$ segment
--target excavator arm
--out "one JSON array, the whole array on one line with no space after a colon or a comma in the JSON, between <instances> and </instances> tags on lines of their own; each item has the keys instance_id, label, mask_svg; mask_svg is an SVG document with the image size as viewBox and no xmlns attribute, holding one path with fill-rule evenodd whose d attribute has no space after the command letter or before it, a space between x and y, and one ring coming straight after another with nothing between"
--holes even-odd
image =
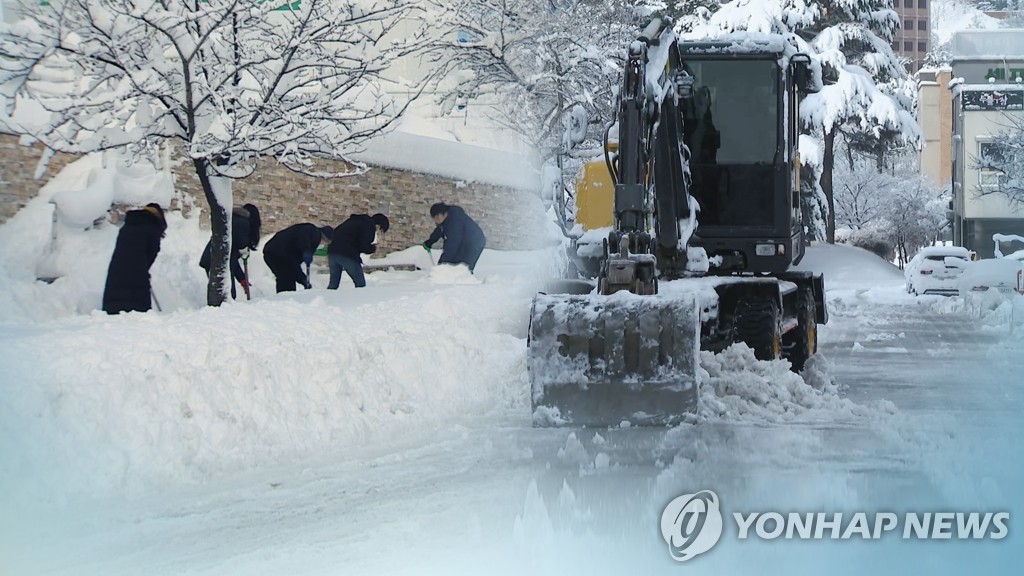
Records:
<instances>
[{"instance_id":1,"label":"excavator arm","mask_svg":"<svg viewBox=\"0 0 1024 576\"><path fill-rule=\"evenodd\" d=\"M681 119L675 109L679 84L685 85L685 74L680 70L675 38L666 21L656 19L629 48L618 111L618 150L605 158L614 181L614 227L607 237L595 295L538 295L531 311L529 368L536 425L615 425L625 422L643 425L674 425L696 410L700 328L700 318L694 297L657 295L658 272L680 275L686 264L686 239L681 235L680 218L692 219ZM656 237L648 233L653 222Z\"/></svg>"}]
</instances>

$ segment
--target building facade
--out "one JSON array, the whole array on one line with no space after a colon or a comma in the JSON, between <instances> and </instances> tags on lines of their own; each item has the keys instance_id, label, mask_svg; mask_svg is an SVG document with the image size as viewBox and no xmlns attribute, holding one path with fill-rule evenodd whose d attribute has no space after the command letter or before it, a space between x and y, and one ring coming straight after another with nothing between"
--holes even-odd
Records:
<instances>
[{"instance_id":1,"label":"building facade","mask_svg":"<svg viewBox=\"0 0 1024 576\"><path fill-rule=\"evenodd\" d=\"M919 153L919 170L930 178L935 185L940 188L952 186L952 138L953 134L952 93L949 86L952 76L952 70L949 66L939 68L922 68L918 73L918 119L922 129L924 141L923 146Z\"/></svg>"},{"instance_id":2,"label":"building facade","mask_svg":"<svg viewBox=\"0 0 1024 576\"><path fill-rule=\"evenodd\" d=\"M1006 176L999 171L978 167L978 159L985 155L995 136L1009 129L1011 118L1024 118L1024 40L1024 29L964 30L953 35L952 84L952 138L953 238L955 243L977 251L980 257L993 257L994 251L993 234L1024 235L1024 206L1014 203L1000 191L1000 181Z\"/></svg>"},{"instance_id":3,"label":"building facade","mask_svg":"<svg viewBox=\"0 0 1024 576\"><path fill-rule=\"evenodd\" d=\"M925 58L930 48L931 14L931 0L893 0L893 8L900 17L901 25L897 31L892 44L893 51L908 59L908 71L913 74L923 66Z\"/></svg>"}]
</instances>

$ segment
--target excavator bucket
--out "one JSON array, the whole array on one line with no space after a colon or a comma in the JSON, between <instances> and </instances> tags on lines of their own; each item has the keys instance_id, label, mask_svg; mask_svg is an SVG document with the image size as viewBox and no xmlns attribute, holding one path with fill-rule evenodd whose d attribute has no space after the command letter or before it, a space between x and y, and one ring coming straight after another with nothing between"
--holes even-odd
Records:
<instances>
[{"instance_id":1,"label":"excavator bucket","mask_svg":"<svg viewBox=\"0 0 1024 576\"><path fill-rule=\"evenodd\" d=\"M638 296L625 291L608 296L590 295L540 294L533 301L529 334L528 367L531 384L534 426L571 426L604 427L624 425L667 426L678 424L697 409L700 320L696 299L656 295Z\"/></svg>"}]
</instances>

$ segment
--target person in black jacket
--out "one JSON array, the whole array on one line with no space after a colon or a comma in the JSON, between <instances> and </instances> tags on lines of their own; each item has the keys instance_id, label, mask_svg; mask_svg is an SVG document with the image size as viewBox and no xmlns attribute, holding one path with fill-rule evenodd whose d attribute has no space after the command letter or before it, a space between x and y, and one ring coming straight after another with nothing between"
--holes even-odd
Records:
<instances>
[{"instance_id":1,"label":"person in black jacket","mask_svg":"<svg viewBox=\"0 0 1024 576\"><path fill-rule=\"evenodd\" d=\"M232 224L230 254L230 266L232 282L231 291L232 298L236 298L236 279L242 286L247 295L250 287L249 279L240 263L242 256L242 250L255 250L259 245L261 227L260 212L254 204L246 204L241 207L235 207L232 212ZM208 278L210 274L212 238L206 246L200 260L200 266L206 271Z\"/></svg>"},{"instance_id":2,"label":"person in black jacket","mask_svg":"<svg viewBox=\"0 0 1024 576\"><path fill-rule=\"evenodd\" d=\"M365 277L362 267L361 254L373 254L376 249L375 239L378 231L383 235L389 228L389 220L384 214L378 213L371 216L364 214L354 214L334 230L332 241L328 247L328 259L330 270L330 281L327 289L337 289L340 283L342 270L348 274L357 288L366 286Z\"/></svg>"},{"instance_id":3,"label":"person in black jacket","mask_svg":"<svg viewBox=\"0 0 1024 576\"><path fill-rule=\"evenodd\" d=\"M296 290L296 284L300 284L307 289L312 288L311 280L302 269L302 264L305 263L308 271L313 259L314 254L321 244L330 242L334 231L330 226L318 227L310 222L293 225L278 232L264 245L263 256L267 265L276 277L276 293Z\"/></svg>"},{"instance_id":4,"label":"person in black jacket","mask_svg":"<svg viewBox=\"0 0 1024 576\"><path fill-rule=\"evenodd\" d=\"M151 309L151 288L149 271L160 250L161 239L164 235L167 226L162 208L157 203L150 203L143 209L127 211L124 222L119 232L109 266L102 301L102 309L109 314L131 311L145 312Z\"/></svg>"},{"instance_id":5,"label":"person in black jacket","mask_svg":"<svg viewBox=\"0 0 1024 576\"><path fill-rule=\"evenodd\" d=\"M461 207L442 203L436 203L430 207L430 213L437 225L433 233L423 245L428 251L439 239L444 238L444 248L438 263L445 264L466 264L472 273L486 244L485 235L477 223L467 215Z\"/></svg>"}]
</instances>

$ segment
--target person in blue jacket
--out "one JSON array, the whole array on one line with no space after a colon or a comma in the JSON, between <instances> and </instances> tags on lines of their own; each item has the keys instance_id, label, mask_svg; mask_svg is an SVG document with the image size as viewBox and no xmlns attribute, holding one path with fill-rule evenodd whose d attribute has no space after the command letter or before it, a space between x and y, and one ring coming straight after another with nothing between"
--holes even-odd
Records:
<instances>
[{"instance_id":1,"label":"person in blue jacket","mask_svg":"<svg viewBox=\"0 0 1024 576\"><path fill-rule=\"evenodd\" d=\"M276 277L276 293L296 291L296 283L307 289L312 288L311 280L302 269L302 264L305 263L307 272L312 264L314 254L321 244L330 242L333 235L333 228L328 226L318 227L311 223L303 223L290 226L278 232L263 246L263 257L268 267Z\"/></svg>"},{"instance_id":2,"label":"person in blue jacket","mask_svg":"<svg viewBox=\"0 0 1024 576\"><path fill-rule=\"evenodd\" d=\"M151 309L151 287L149 271L160 250L161 242L167 227L164 213L159 204L151 203L141 209L128 211L125 216L124 223L118 234L108 270L102 301L102 309L109 314L133 311L145 312Z\"/></svg>"},{"instance_id":3,"label":"person in blue jacket","mask_svg":"<svg viewBox=\"0 0 1024 576\"><path fill-rule=\"evenodd\" d=\"M439 239L444 238L444 247L438 263L445 264L465 264L473 272L486 244L485 235L479 226L461 207L440 202L431 206L430 213L437 226L427 241L422 244L429 251Z\"/></svg>"},{"instance_id":4,"label":"person in blue jacket","mask_svg":"<svg viewBox=\"0 0 1024 576\"><path fill-rule=\"evenodd\" d=\"M371 216L364 214L354 214L335 229L328 250L328 261L330 269L330 278L328 289L337 289L340 284L342 270L348 274L357 288L365 287L366 283L360 254L373 254L376 250L376 238L378 231L383 235L389 228L389 221L386 215L378 213Z\"/></svg>"}]
</instances>

